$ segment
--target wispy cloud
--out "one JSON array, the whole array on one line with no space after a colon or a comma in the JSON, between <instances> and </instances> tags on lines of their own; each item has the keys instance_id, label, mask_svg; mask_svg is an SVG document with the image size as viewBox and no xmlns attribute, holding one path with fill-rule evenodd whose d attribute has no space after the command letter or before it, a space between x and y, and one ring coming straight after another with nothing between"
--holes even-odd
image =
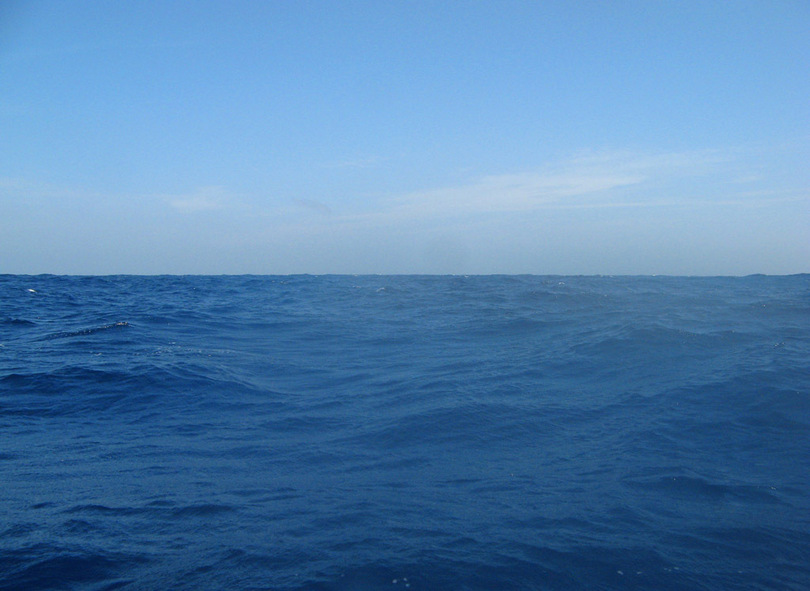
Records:
<instances>
[{"instance_id":1,"label":"wispy cloud","mask_svg":"<svg viewBox=\"0 0 810 591\"><path fill-rule=\"evenodd\" d=\"M330 162L324 165L326 168L337 169L364 169L373 167L380 163L382 159L376 156L367 157L350 159Z\"/></svg>"},{"instance_id":2,"label":"wispy cloud","mask_svg":"<svg viewBox=\"0 0 810 591\"><path fill-rule=\"evenodd\" d=\"M233 202L233 196L228 193L224 187L218 186L209 186L207 187L202 187L191 193L178 195L164 195L163 197L170 206L176 210L183 213L191 213L223 209L229 204Z\"/></svg>"},{"instance_id":3,"label":"wispy cloud","mask_svg":"<svg viewBox=\"0 0 810 591\"><path fill-rule=\"evenodd\" d=\"M23 201L33 204L43 201L52 204L63 202L69 202L73 203L90 200L103 200L103 194L91 190L18 177L1 177L0 182L0 197Z\"/></svg>"},{"instance_id":4,"label":"wispy cloud","mask_svg":"<svg viewBox=\"0 0 810 591\"><path fill-rule=\"evenodd\" d=\"M294 204L306 209L327 215L332 215L333 213L332 209L322 202L310 199L299 198L292 200Z\"/></svg>"},{"instance_id":5,"label":"wispy cloud","mask_svg":"<svg viewBox=\"0 0 810 591\"><path fill-rule=\"evenodd\" d=\"M392 197L373 211L346 217L346 221L402 221L434 218L463 217L491 214L529 212L547 209L566 209L620 207L647 207L674 203L671 195L660 189L667 184L704 175L726 159L721 153L712 151L690 153L642 154L627 152L609 152L580 154L529 171L483 176L458 185L428 189ZM642 196L642 189L657 188Z\"/></svg>"}]
</instances>

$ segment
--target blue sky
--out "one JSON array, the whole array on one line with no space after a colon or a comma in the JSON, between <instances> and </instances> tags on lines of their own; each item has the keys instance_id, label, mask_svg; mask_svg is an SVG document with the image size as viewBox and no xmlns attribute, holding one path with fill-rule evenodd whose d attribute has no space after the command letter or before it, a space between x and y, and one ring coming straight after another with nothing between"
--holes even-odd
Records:
<instances>
[{"instance_id":1,"label":"blue sky","mask_svg":"<svg viewBox=\"0 0 810 591\"><path fill-rule=\"evenodd\" d=\"M0 272L90 274L328 273L781 274L810 271L810 5L807 1L481 2L166 2L161 1L3 2L0 6Z\"/></svg>"}]
</instances>

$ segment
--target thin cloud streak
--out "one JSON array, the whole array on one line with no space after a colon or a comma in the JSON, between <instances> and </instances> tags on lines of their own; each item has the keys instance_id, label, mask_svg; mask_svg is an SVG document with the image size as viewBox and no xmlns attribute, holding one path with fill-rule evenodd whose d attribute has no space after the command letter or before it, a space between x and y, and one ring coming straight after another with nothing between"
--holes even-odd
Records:
<instances>
[{"instance_id":1,"label":"thin cloud streak","mask_svg":"<svg viewBox=\"0 0 810 591\"><path fill-rule=\"evenodd\" d=\"M162 196L172 208L182 213L192 213L224 209L229 204L234 200L224 187L218 186L210 186L208 187L202 187L192 193L180 195L166 195Z\"/></svg>"},{"instance_id":2,"label":"thin cloud streak","mask_svg":"<svg viewBox=\"0 0 810 591\"><path fill-rule=\"evenodd\" d=\"M310 199L299 198L293 200L293 203L307 210L314 211L324 215L333 215L333 210L328 206L322 202Z\"/></svg>"},{"instance_id":3,"label":"thin cloud streak","mask_svg":"<svg viewBox=\"0 0 810 591\"><path fill-rule=\"evenodd\" d=\"M334 169L367 169L378 165L383 159L373 156L372 157L362 158L332 162L325 164L324 167Z\"/></svg>"},{"instance_id":4,"label":"thin cloud streak","mask_svg":"<svg viewBox=\"0 0 810 591\"><path fill-rule=\"evenodd\" d=\"M700 177L730 159L715 150L702 152L647 155L624 152L583 155L548 165L536 171L485 176L460 186L450 186L424 190L393 197L383 202L377 210L339 216L340 220L347 223L369 224L469 217L537 211L551 209L576 209L626 207L645 207L683 205L686 200L662 195L657 191L648 192L659 196L638 198L641 189ZM637 197L629 200L627 192Z\"/></svg>"}]
</instances>

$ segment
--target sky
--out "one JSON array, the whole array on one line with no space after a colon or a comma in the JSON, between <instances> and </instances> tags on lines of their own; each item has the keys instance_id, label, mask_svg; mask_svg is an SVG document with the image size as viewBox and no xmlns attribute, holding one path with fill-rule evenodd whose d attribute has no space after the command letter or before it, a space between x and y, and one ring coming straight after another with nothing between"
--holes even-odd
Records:
<instances>
[{"instance_id":1,"label":"sky","mask_svg":"<svg viewBox=\"0 0 810 591\"><path fill-rule=\"evenodd\" d=\"M243 274L334 273L746 275L810 272L810 2L803 0L732 1L359 1L4 1L0 5L0 274Z\"/></svg>"}]
</instances>

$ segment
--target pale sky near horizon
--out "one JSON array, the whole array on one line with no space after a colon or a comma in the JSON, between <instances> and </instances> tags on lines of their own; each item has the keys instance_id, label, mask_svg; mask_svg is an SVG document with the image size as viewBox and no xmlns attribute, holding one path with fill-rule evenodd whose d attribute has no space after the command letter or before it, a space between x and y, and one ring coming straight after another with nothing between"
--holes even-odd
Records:
<instances>
[{"instance_id":1,"label":"pale sky near horizon","mask_svg":"<svg viewBox=\"0 0 810 591\"><path fill-rule=\"evenodd\" d=\"M810 1L712 1L390 1L192 2L143 0L0 2L0 273L114 274L469 273L742 275L752 273L785 274L810 272Z\"/></svg>"}]
</instances>

